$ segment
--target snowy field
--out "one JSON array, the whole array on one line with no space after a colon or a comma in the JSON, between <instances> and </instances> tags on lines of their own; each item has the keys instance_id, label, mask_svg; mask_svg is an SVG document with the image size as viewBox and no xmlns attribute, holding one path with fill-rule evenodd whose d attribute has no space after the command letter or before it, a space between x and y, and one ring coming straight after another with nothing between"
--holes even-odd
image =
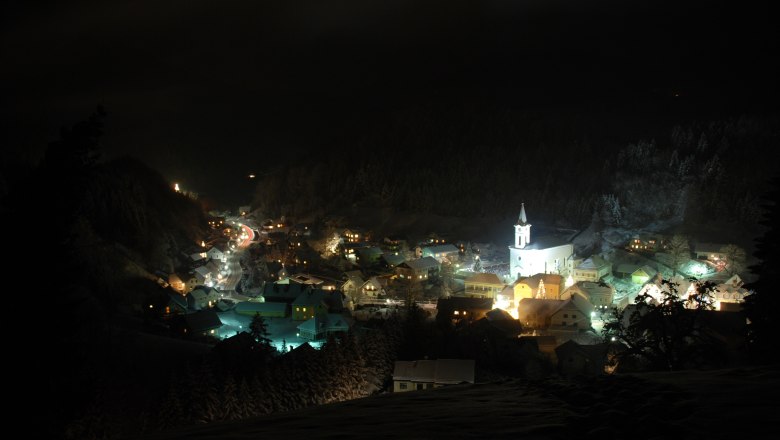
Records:
<instances>
[{"instance_id":1,"label":"snowy field","mask_svg":"<svg viewBox=\"0 0 780 440\"><path fill-rule=\"evenodd\" d=\"M427 439L450 438L495 439L638 439L663 438L696 439L775 438L777 415L780 411L775 391L780 383L780 369L776 367L699 371L668 372L610 376L570 381L553 379L532 383L518 381L470 386L459 386L398 394L389 394L232 423L222 423L177 430L148 437L152 439L260 439L282 436L286 438L379 439Z\"/></svg>"}]
</instances>

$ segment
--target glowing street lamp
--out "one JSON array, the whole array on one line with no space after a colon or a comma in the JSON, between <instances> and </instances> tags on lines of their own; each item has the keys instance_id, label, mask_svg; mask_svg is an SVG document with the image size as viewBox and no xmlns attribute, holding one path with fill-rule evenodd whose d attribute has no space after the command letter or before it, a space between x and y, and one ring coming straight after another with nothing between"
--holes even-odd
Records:
<instances>
[{"instance_id":1,"label":"glowing street lamp","mask_svg":"<svg viewBox=\"0 0 780 440\"><path fill-rule=\"evenodd\" d=\"M180 192L180 187L178 183L174 183L174 188L175 192Z\"/></svg>"}]
</instances>

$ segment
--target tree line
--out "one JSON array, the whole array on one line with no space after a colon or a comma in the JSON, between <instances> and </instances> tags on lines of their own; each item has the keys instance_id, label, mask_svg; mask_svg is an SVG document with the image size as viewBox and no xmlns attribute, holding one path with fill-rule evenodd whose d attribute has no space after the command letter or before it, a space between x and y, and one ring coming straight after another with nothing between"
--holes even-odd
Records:
<instances>
[{"instance_id":1,"label":"tree line","mask_svg":"<svg viewBox=\"0 0 780 440\"><path fill-rule=\"evenodd\" d=\"M561 226L582 227L591 222L595 213L607 224L642 228L657 220L692 226L707 220L754 227L760 212L758 202L773 171L768 160L778 132L773 120L751 117L679 125L634 141L610 133L620 130L607 128L600 132L564 119L510 112L480 115L474 113L439 116L424 112L400 117L357 138L346 139L327 153L311 153L268 172L258 184L253 205L269 215L333 214L347 207L389 207L404 211L466 217L514 217L521 201L533 207L536 220Z\"/></svg>"}]
</instances>

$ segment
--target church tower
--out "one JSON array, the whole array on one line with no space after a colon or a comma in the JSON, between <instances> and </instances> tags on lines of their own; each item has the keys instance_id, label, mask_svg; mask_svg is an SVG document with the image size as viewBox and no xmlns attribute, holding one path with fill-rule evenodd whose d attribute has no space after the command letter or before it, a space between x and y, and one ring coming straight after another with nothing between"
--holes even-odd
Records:
<instances>
[{"instance_id":1,"label":"church tower","mask_svg":"<svg viewBox=\"0 0 780 440\"><path fill-rule=\"evenodd\" d=\"M515 230L515 247L519 249L525 248L530 242L530 232L531 224L528 223L524 206L524 203L521 203L521 209L519 217L517 222L514 226Z\"/></svg>"}]
</instances>

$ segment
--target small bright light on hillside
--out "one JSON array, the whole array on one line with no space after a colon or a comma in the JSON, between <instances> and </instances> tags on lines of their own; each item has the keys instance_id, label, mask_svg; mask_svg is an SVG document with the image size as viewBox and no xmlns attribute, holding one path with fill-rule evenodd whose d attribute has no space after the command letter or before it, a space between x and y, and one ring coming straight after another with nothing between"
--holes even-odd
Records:
<instances>
[{"instance_id":1,"label":"small bright light on hillside","mask_svg":"<svg viewBox=\"0 0 780 440\"><path fill-rule=\"evenodd\" d=\"M250 179L254 179L256 177L255 174L249 174L248 177Z\"/></svg>"},{"instance_id":2,"label":"small bright light on hillside","mask_svg":"<svg viewBox=\"0 0 780 440\"><path fill-rule=\"evenodd\" d=\"M180 192L180 187L178 183L174 183L174 189L176 192Z\"/></svg>"}]
</instances>

